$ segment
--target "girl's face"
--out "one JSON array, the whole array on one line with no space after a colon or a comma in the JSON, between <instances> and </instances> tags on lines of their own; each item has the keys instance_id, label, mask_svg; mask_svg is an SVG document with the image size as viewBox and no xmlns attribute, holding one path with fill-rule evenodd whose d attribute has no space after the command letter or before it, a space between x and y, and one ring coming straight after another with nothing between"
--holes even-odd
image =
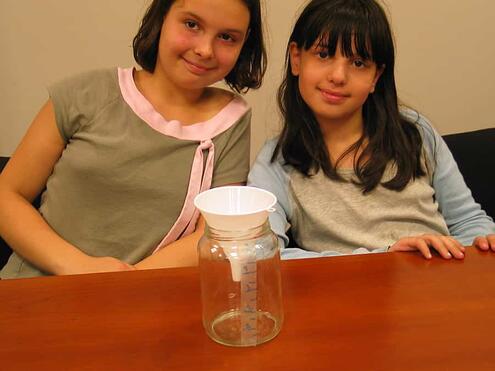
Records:
<instances>
[{"instance_id":1,"label":"girl's face","mask_svg":"<svg viewBox=\"0 0 495 371\"><path fill-rule=\"evenodd\" d=\"M157 63L154 73L165 77L168 81L181 88L192 89L201 89L223 79L235 65L247 35L250 18L249 10L242 0L176 0L165 17L161 32L158 53Z\"/></svg>"},{"instance_id":2,"label":"girl's face","mask_svg":"<svg viewBox=\"0 0 495 371\"><path fill-rule=\"evenodd\" d=\"M375 85L382 72L374 62L355 57L349 58L341 54L341 46L339 41L334 57L329 55L326 47L316 44L307 50L300 48L293 42L290 46L290 58L292 75L298 76L299 91L303 99L313 112L320 125L331 124L340 124L356 120L362 123L362 107L370 93L374 91Z\"/></svg>"}]
</instances>

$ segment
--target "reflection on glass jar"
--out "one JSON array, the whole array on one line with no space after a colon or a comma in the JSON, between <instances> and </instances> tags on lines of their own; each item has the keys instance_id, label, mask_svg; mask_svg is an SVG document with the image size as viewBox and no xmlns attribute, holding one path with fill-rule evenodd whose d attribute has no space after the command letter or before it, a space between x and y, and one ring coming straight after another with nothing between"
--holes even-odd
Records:
<instances>
[{"instance_id":1,"label":"reflection on glass jar","mask_svg":"<svg viewBox=\"0 0 495 371\"><path fill-rule=\"evenodd\" d=\"M204 235L199 243L199 262L200 268L203 314L203 323L207 333L212 339L224 345L237 346L252 346L271 340L279 333L283 320L280 268L280 259L277 238L270 229L267 219L263 225L243 231L223 231L206 226Z\"/></svg>"}]
</instances>

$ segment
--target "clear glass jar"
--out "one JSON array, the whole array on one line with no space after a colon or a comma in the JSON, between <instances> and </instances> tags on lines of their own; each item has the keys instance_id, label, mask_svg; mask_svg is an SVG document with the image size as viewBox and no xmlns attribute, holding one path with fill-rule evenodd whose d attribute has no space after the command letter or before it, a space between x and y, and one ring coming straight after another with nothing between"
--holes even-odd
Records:
<instances>
[{"instance_id":1,"label":"clear glass jar","mask_svg":"<svg viewBox=\"0 0 495 371\"><path fill-rule=\"evenodd\" d=\"M270 228L268 220L262 225L245 231L222 231L206 226L204 235L198 243L203 315L203 324L208 335L218 343L233 346L251 346L263 343L272 339L279 333L283 320L283 314L280 269L280 257L277 238Z\"/></svg>"}]
</instances>

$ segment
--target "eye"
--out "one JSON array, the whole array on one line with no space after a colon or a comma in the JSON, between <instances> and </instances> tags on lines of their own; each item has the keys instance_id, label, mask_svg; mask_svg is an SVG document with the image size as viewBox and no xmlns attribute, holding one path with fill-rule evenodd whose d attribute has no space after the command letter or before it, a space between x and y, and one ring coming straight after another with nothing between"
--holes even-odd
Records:
<instances>
[{"instance_id":1,"label":"eye","mask_svg":"<svg viewBox=\"0 0 495 371\"><path fill-rule=\"evenodd\" d=\"M195 30L199 28L198 23L196 21L190 20L186 20L184 23L187 29Z\"/></svg>"},{"instance_id":2,"label":"eye","mask_svg":"<svg viewBox=\"0 0 495 371\"><path fill-rule=\"evenodd\" d=\"M227 33L223 33L219 35L219 38L224 41L233 42L236 40L232 37L233 36Z\"/></svg>"},{"instance_id":3,"label":"eye","mask_svg":"<svg viewBox=\"0 0 495 371\"><path fill-rule=\"evenodd\" d=\"M324 50L319 50L317 54L320 59L326 59L330 56L329 55L328 51Z\"/></svg>"},{"instance_id":4,"label":"eye","mask_svg":"<svg viewBox=\"0 0 495 371\"><path fill-rule=\"evenodd\" d=\"M356 59L353 61L353 65L358 68L362 68L366 66L366 65L364 61L360 59Z\"/></svg>"}]
</instances>

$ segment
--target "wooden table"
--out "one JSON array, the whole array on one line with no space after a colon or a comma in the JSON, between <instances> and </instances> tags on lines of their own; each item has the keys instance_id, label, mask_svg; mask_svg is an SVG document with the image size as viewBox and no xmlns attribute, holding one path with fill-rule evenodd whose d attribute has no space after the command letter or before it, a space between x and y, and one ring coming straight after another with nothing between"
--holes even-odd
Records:
<instances>
[{"instance_id":1,"label":"wooden table","mask_svg":"<svg viewBox=\"0 0 495 371\"><path fill-rule=\"evenodd\" d=\"M470 247L464 261L445 261L439 258L428 261L413 253L378 254L291 261L282 262L284 293L285 322L279 336L270 342L254 348L230 348L215 343L208 338L202 327L198 269L190 268L0 281L0 370L176 370L364 370L495 370L495 253L482 253Z\"/></svg>"}]
</instances>

